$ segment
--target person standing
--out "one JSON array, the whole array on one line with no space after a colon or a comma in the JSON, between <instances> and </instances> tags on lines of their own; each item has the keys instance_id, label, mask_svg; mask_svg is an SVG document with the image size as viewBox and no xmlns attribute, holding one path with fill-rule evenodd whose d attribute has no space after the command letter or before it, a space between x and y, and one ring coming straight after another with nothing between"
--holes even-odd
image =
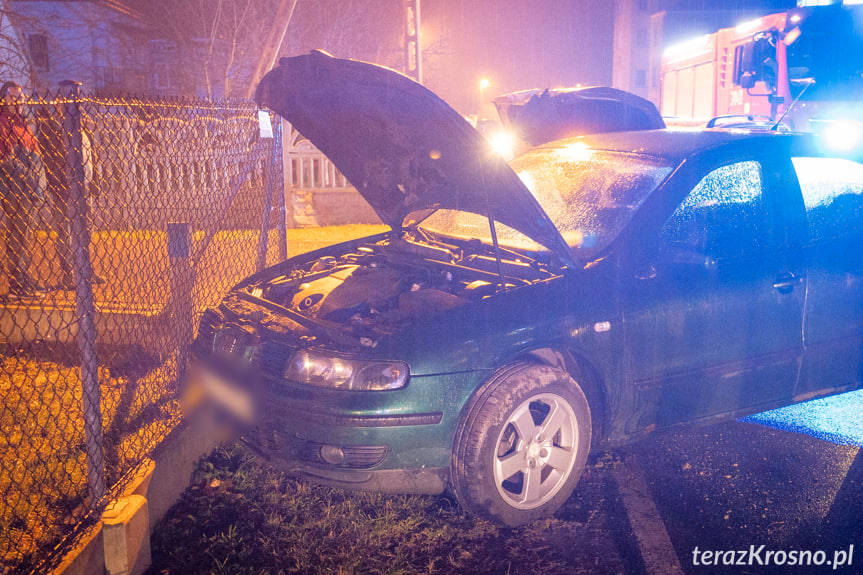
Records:
<instances>
[{"instance_id":1,"label":"person standing","mask_svg":"<svg viewBox=\"0 0 863 575\"><path fill-rule=\"evenodd\" d=\"M9 275L9 294L18 297L40 297L45 295L45 289L29 276L30 257L29 243L31 239L34 213L38 208L44 196L47 184L34 122L29 121L24 108L25 97L21 86L12 80L0 85L0 199L5 217L6 231L7 271Z\"/></svg>"}]
</instances>

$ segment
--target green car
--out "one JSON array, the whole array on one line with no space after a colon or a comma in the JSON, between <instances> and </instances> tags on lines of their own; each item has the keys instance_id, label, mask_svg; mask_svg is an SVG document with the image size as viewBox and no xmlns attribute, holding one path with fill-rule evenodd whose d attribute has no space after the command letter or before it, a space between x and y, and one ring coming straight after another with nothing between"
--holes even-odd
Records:
<instances>
[{"instance_id":1,"label":"green car","mask_svg":"<svg viewBox=\"0 0 863 575\"><path fill-rule=\"evenodd\" d=\"M508 164L447 104L411 79L379 66L314 54L286 59L263 79L256 99L288 120L330 158L392 230L292 258L246 279L203 316L195 345L195 376L214 398L246 425L245 439L259 454L298 476L340 487L390 492L437 493L450 488L466 510L513 526L552 514L568 498L583 471L589 451L639 438L652 430L695 421L718 421L860 387L863 370L863 164L821 154L812 136L764 131L648 131L608 134L557 141L535 148Z\"/></svg>"}]
</instances>

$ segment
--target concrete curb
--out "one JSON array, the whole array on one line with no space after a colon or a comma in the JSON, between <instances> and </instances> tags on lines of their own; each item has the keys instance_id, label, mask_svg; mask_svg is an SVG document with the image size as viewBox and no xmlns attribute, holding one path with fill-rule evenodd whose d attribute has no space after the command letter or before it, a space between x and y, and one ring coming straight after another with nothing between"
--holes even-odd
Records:
<instances>
[{"instance_id":1,"label":"concrete curb","mask_svg":"<svg viewBox=\"0 0 863 575\"><path fill-rule=\"evenodd\" d=\"M182 421L154 451L152 458L144 462L123 494L107 506L100 522L85 533L51 573L57 575L138 575L144 573L151 563L150 548L150 535L153 527L161 520L187 487L199 459L217 447L219 435L212 420L202 413Z\"/></svg>"}]
</instances>

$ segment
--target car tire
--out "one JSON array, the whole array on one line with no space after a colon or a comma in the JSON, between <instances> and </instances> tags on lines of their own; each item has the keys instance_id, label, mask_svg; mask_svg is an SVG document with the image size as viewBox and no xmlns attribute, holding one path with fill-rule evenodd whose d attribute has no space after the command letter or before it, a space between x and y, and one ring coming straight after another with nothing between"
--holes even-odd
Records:
<instances>
[{"instance_id":1,"label":"car tire","mask_svg":"<svg viewBox=\"0 0 863 575\"><path fill-rule=\"evenodd\" d=\"M450 472L452 489L462 507L474 514L512 526L524 524L553 514L568 498L584 470L590 447L591 417L586 397L577 383L565 371L546 365L518 363L498 371L475 394L462 417L455 438Z\"/></svg>"}]
</instances>

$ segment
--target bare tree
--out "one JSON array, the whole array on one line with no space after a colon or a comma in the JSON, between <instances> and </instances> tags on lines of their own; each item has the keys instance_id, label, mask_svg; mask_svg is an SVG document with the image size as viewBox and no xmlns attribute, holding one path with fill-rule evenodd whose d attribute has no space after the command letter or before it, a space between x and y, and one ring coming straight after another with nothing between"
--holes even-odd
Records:
<instances>
[{"instance_id":1,"label":"bare tree","mask_svg":"<svg viewBox=\"0 0 863 575\"><path fill-rule=\"evenodd\" d=\"M263 48L263 44L277 0L150 0L142 9L152 21L167 29L169 39L178 43L185 69L193 72L179 81L188 89L202 83L206 96L235 95L242 91L242 82L247 80L254 63L253 59Z\"/></svg>"},{"instance_id":2,"label":"bare tree","mask_svg":"<svg viewBox=\"0 0 863 575\"><path fill-rule=\"evenodd\" d=\"M340 57L365 60L393 67L397 67L403 56L401 47L403 35L403 9L401 0L299 0L283 49L284 54L300 54L313 49L321 49Z\"/></svg>"},{"instance_id":3,"label":"bare tree","mask_svg":"<svg viewBox=\"0 0 863 575\"><path fill-rule=\"evenodd\" d=\"M181 51L182 71L186 76L177 79L187 92L200 85L207 96L244 94L265 46L280 0L149 0L140 8L152 22L168 32L167 38L176 42ZM402 0L299 0L290 23L281 54L298 54L317 48L326 50L337 56L367 60L395 67L401 61L402 21Z\"/></svg>"},{"instance_id":4,"label":"bare tree","mask_svg":"<svg viewBox=\"0 0 863 575\"><path fill-rule=\"evenodd\" d=\"M20 18L16 18L16 14L10 9L9 0L5 0L0 5L0 78L16 80L23 85L34 86L33 70L26 47L25 39L20 30Z\"/></svg>"}]
</instances>

